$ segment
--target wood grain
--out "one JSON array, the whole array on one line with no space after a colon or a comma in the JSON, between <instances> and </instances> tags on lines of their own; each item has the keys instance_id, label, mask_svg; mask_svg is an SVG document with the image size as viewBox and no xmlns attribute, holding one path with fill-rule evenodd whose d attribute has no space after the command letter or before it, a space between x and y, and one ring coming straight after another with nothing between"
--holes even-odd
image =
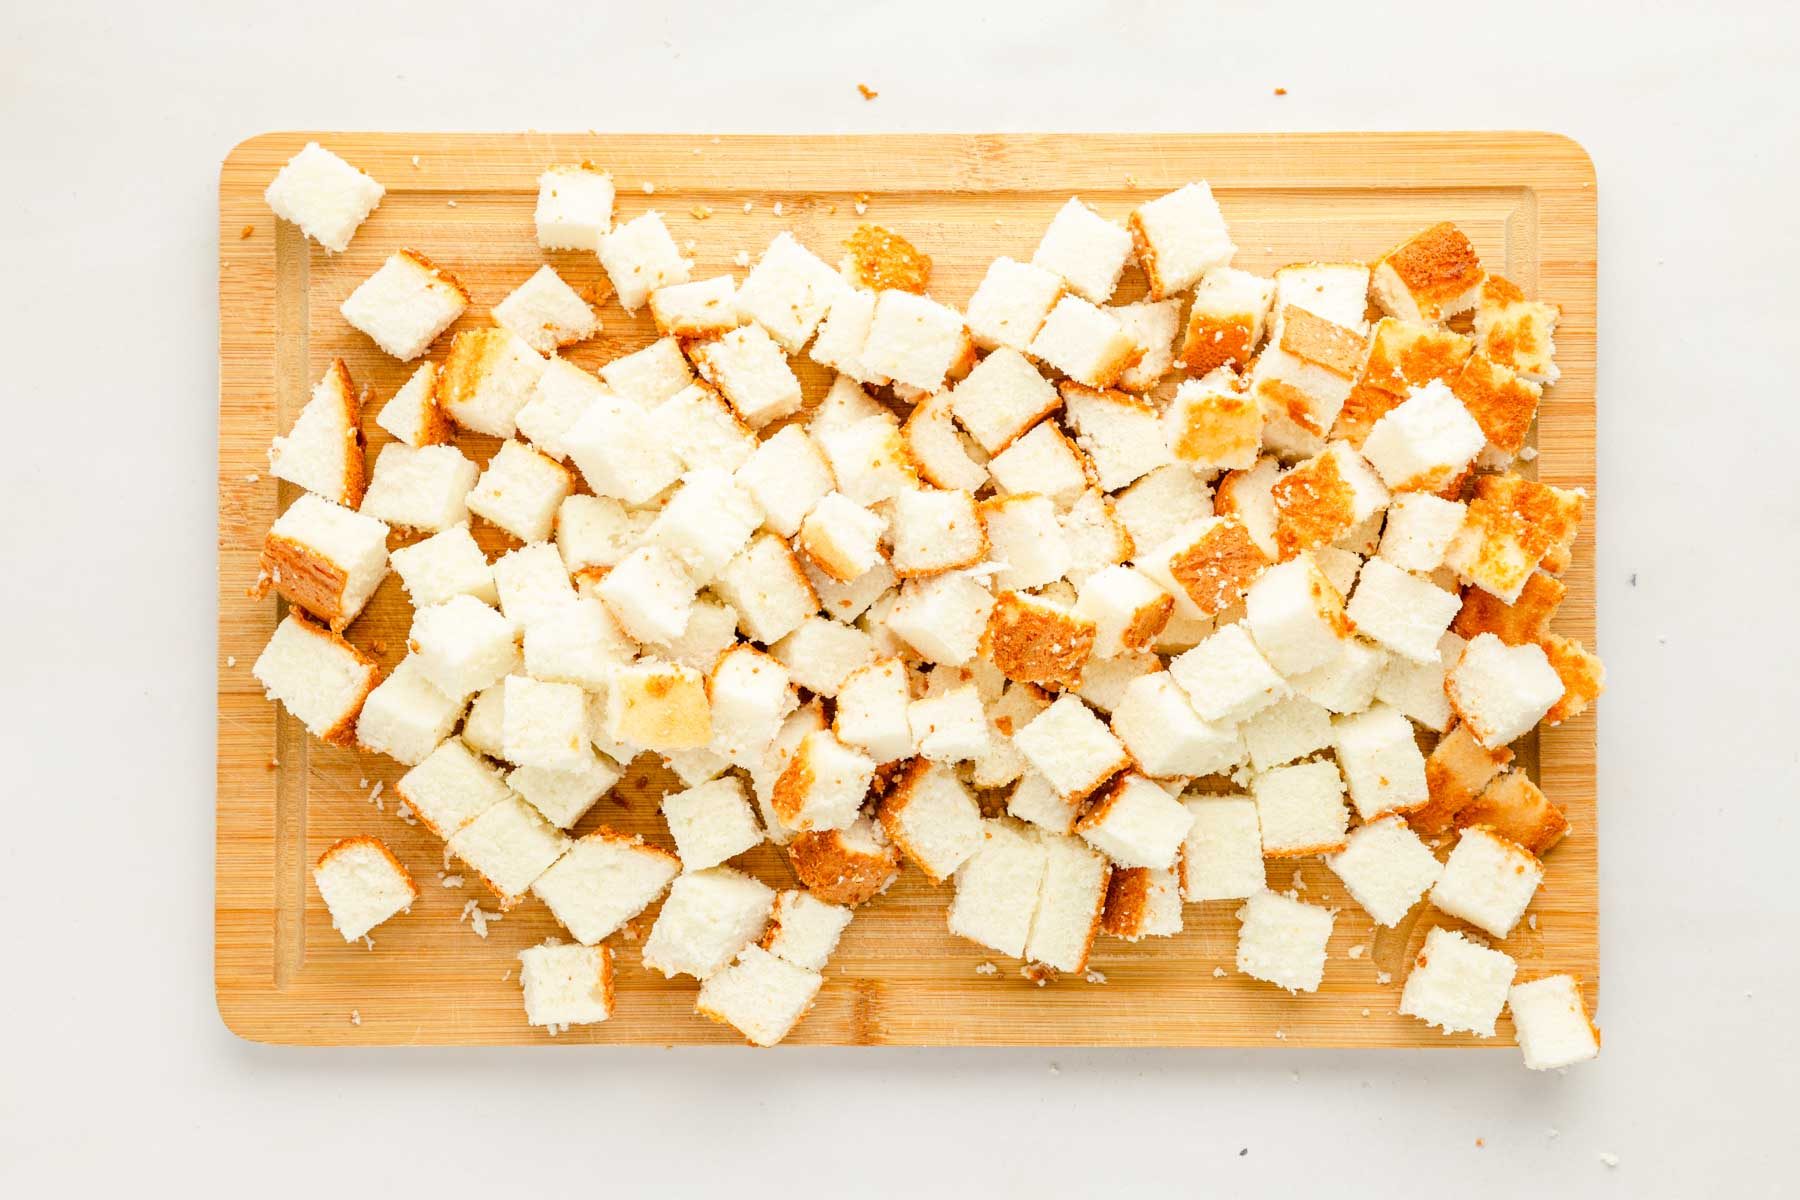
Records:
<instances>
[{"instance_id":1,"label":"wood grain","mask_svg":"<svg viewBox=\"0 0 1800 1200\"><path fill-rule=\"evenodd\" d=\"M1487 264L1564 308L1557 336L1562 378L1543 403L1536 468L1546 481L1593 490L1595 479L1595 193L1592 163L1574 142L1542 133L808 137L287 133L263 135L237 146L221 169L218 741L215 978L225 1023L247 1039L296 1044L545 1043L523 1022L514 955L559 930L542 906L527 902L479 940L457 914L480 891L440 886L440 844L368 800L377 782L391 798L396 763L319 744L263 697L248 669L279 618L277 601L247 599L261 537L292 491L268 477L265 447L303 405L311 381L338 355L379 404L411 373L341 321L337 304L396 247L413 246L454 270L475 296L462 325L485 324L488 309L546 260L578 287L606 285L593 255L539 251L531 222L536 176L549 163L590 159L614 171L624 218L654 206L698 259L696 278L729 270L785 227L827 257L858 221L856 200L935 258L934 294L961 305L994 255L1028 257L1044 224L1071 192L1117 218L1146 198L1200 177L1212 181L1240 248L1236 264L1261 272L1300 259L1370 259L1425 223L1450 218L1467 230ZM1188 905L1186 933L1133 945L1102 937L1092 959L1105 984L1065 977L1041 989L997 957L944 931L946 893L912 871L850 926L816 1007L787 1044L993 1044L1470 1046L1395 1013L1405 963L1436 918L1421 907L1406 927L1378 933L1322 864L1270 865L1271 886L1303 882L1305 900L1340 906L1322 991L1299 998L1233 973L1235 902ZM1524 925L1505 944L1526 977L1567 970L1598 998L1597 839L1593 716L1540 734L1536 774L1574 821ZM389 193L344 254L330 256L274 217L260 197L279 165L309 139L318 139L383 181ZM423 891L411 913L375 930L375 951L338 938L309 879L310 863L337 837L377 832L411 868ZM673 1043L734 1042L735 1035L692 1014L695 984L646 973L635 941L617 936L619 1003L613 1021L568 1031L557 1042ZM655 806L668 777L643 758L581 828L602 820L667 841ZM392 578L349 635L391 665L402 653L409 608ZM1592 644L1595 627L1592 505L1557 628ZM604 334L569 355L589 367L652 340L649 321L606 305ZM771 883L792 879L778 855L763 847L745 861ZM1144 289L1134 266L1122 299ZM367 419L372 455L386 436ZM828 381L807 373L810 400ZM494 443L470 438L483 461Z\"/></svg>"}]
</instances>

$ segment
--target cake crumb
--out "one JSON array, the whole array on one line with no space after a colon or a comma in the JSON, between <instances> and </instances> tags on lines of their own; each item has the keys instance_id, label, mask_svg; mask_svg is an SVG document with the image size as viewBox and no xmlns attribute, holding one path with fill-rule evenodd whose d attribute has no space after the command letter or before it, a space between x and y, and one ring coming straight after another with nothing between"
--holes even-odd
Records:
<instances>
[{"instance_id":1,"label":"cake crumb","mask_svg":"<svg viewBox=\"0 0 1800 1200\"><path fill-rule=\"evenodd\" d=\"M1039 963L1029 963L1021 966L1020 971L1021 976L1035 984L1040 988L1046 986L1055 977L1056 973L1054 969Z\"/></svg>"},{"instance_id":2,"label":"cake crumb","mask_svg":"<svg viewBox=\"0 0 1800 1200\"><path fill-rule=\"evenodd\" d=\"M1347 952L1348 958L1355 960L1361 959L1366 951L1366 947L1361 944L1351 945Z\"/></svg>"},{"instance_id":3,"label":"cake crumb","mask_svg":"<svg viewBox=\"0 0 1800 1200\"><path fill-rule=\"evenodd\" d=\"M866 215L869 203L869 197L867 193L858 193L854 199L854 209L857 215Z\"/></svg>"},{"instance_id":4,"label":"cake crumb","mask_svg":"<svg viewBox=\"0 0 1800 1200\"><path fill-rule=\"evenodd\" d=\"M865 101L871 101L877 97L880 93L864 84L859 82L856 86L858 91Z\"/></svg>"},{"instance_id":5,"label":"cake crumb","mask_svg":"<svg viewBox=\"0 0 1800 1200\"><path fill-rule=\"evenodd\" d=\"M234 668L236 665L236 659L234 655L228 655L225 660L227 668Z\"/></svg>"},{"instance_id":6,"label":"cake crumb","mask_svg":"<svg viewBox=\"0 0 1800 1200\"><path fill-rule=\"evenodd\" d=\"M1361 1017L1367 1018L1371 1016L1371 1010L1366 1007L1361 1009Z\"/></svg>"},{"instance_id":7,"label":"cake crumb","mask_svg":"<svg viewBox=\"0 0 1800 1200\"><path fill-rule=\"evenodd\" d=\"M741 268L747 268L750 264L750 256L748 252L744 250L739 250L734 257L734 263Z\"/></svg>"},{"instance_id":8,"label":"cake crumb","mask_svg":"<svg viewBox=\"0 0 1800 1200\"><path fill-rule=\"evenodd\" d=\"M350 1016L350 1023L354 1026L360 1026L362 1022L360 1011L356 1009L352 1009Z\"/></svg>"},{"instance_id":9,"label":"cake crumb","mask_svg":"<svg viewBox=\"0 0 1800 1200\"><path fill-rule=\"evenodd\" d=\"M978 975L991 976L997 974L998 970L997 966L990 961L984 961L976 966L975 970Z\"/></svg>"},{"instance_id":10,"label":"cake crumb","mask_svg":"<svg viewBox=\"0 0 1800 1200\"><path fill-rule=\"evenodd\" d=\"M743 204L742 208L744 213L749 215L753 210L753 202L747 199Z\"/></svg>"},{"instance_id":11,"label":"cake crumb","mask_svg":"<svg viewBox=\"0 0 1800 1200\"><path fill-rule=\"evenodd\" d=\"M1601 1152L1598 1157L1601 1163L1609 1168L1615 1168L1619 1166L1620 1160L1618 1154L1607 1152Z\"/></svg>"},{"instance_id":12,"label":"cake crumb","mask_svg":"<svg viewBox=\"0 0 1800 1200\"><path fill-rule=\"evenodd\" d=\"M1532 913L1527 915L1527 923L1529 928L1535 932L1538 930L1538 921L1536 913Z\"/></svg>"},{"instance_id":13,"label":"cake crumb","mask_svg":"<svg viewBox=\"0 0 1800 1200\"><path fill-rule=\"evenodd\" d=\"M411 165L416 169L421 167L421 163L420 156L416 154L410 156Z\"/></svg>"},{"instance_id":14,"label":"cake crumb","mask_svg":"<svg viewBox=\"0 0 1800 1200\"><path fill-rule=\"evenodd\" d=\"M1296 892L1303 892L1307 890L1307 886L1303 878L1300 870L1296 869L1291 879L1291 888Z\"/></svg>"},{"instance_id":15,"label":"cake crumb","mask_svg":"<svg viewBox=\"0 0 1800 1200\"><path fill-rule=\"evenodd\" d=\"M690 209L690 215L697 220L708 220L714 211L709 205L697 205Z\"/></svg>"},{"instance_id":16,"label":"cake crumb","mask_svg":"<svg viewBox=\"0 0 1800 1200\"><path fill-rule=\"evenodd\" d=\"M1223 967L1214 967L1212 974L1214 978L1225 978L1227 973Z\"/></svg>"},{"instance_id":17,"label":"cake crumb","mask_svg":"<svg viewBox=\"0 0 1800 1200\"><path fill-rule=\"evenodd\" d=\"M371 936L365 934L362 940L364 941L368 950L372 952L375 948L375 944Z\"/></svg>"},{"instance_id":18,"label":"cake crumb","mask_svg":"<svg viewBox=\"0 0 1800 1200\"><path fill-rule=\"evenodd\" d=\"M643 193L647 195L654 194L656 189L653 182L646 180L641 184Z\"/></svg>"},{"instance_id":19,"label":"cake crumb","mask_svg":"<svg viewBox=\"0 0 1800 1200\"><path fill-rule=\"evenodd\" d=\"M1392 975L1388 972L1384 971L1378 971L1376 975L1376 980L1378 984L1385 985L1390 983L1392 979Z\"/></svg>"},{"instance_id":20,"label":"cake crumb","mask_svg":"<svg viewBox=\"0 0 1800 1200\"><path fill-rule=\"evenodd\" d=\"M1106 976L1101 972L1097 970L1089 970L1085 975L1086 982L1093 984L1105 984L1107 981Z\"/></svg>"},{"instance_id":21,"label":"cake crumb","mask_svg":"<svg viewBox=\"0 0 1800 1200\"><path fill-rule=\"evenodd\" d=\"M459 923L466 920L470 923L473 930L478 936L484 939L488 936L488 923L503 920L503 914L499 912L489 912L480 908L478 900L472 899L465 904L459 919Z\"/></svg>"},{"instance_id":22,"label":"cake crumb","mask_svg":"<svg viewBox=\"0 0 1800 1200\"><path fill-rule=\"evenodd\" d=\"M465 885L465 878L460 874L448 874L440 872L438 878L441 885L447 889L460 889Z\"/></svg>"},{"instance_id":23,"label":"cake crumb","mask_svg":"<svg viewBox=\"0 0 1800 1200\"><path fill-rule=\"evenodd\" d=\"M260 475L253 472L245 475L245 482L254 484L260 481Z\"/></svg>"},{"instance_id":24,"label":"cake crumb","mask_svg":"<svg viewBox=\"0 0 1800 1200\"><path fill-rule=\"evenodd\" d=\"M381 798L384 787L383 781L376 781L368 796L368 800L378 811L384 811L384 805Z\"/></svg>"},{"instance_id":25,"label":"cake crumb","mask_svg":"<svg viewBox=\"0 0 1800 1200\"><path fill-rule=\"evenodd\" d=\"M773 215L780 217L784 215L784 203L778 200L773 203L772 208Z\"/></svg>"},{"instance_id":26,"label":"cake crumb","mask_svg":"<svg viewBox=\"0 0 1800 1200\"><path fill-rule=\"evenodd\" d=\"M1274 1032L1274 1037L1278 1040L1285 1040L1286 1035L1284 1030L1278 1028Z\"/></svg>"},{"instance_id":27,"label":"cake crumb","mask_svg":"<svg viewBox=\"0 0 1800 1200\"><path fill-rule=\"evenodd\" d=\"M409 805L403 801L396 807L396 817L409 826L417 826L417 819Z\"/></svg>"},{"instance_id":28,"label":"cake crumb","mask_svg":"<svg viewBox=\"0 0 1800 1200\"><path fill-rule=\"evenodd\" d=\"M249 239L254 233L255 225L247 224L240 230L240 239Z\"/></svg>"},{"instance_id":29,"label":"cake crumb","mask_svg":"<svg viewBox=\"0 0 1800 1200\"><path fill-rule=\"evenodd\" d=\"M457 207L457 201L454 199L450 199L446 201L448 207L452 207L453 208Z\"/></svg>"}]
</instances>

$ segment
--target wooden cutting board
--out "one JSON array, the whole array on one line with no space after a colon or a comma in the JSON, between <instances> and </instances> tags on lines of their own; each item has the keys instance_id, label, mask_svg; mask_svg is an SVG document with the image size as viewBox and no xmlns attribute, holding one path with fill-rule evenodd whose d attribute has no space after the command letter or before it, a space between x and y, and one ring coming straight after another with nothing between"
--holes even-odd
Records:
<instances>
[{"instance_id":1,"label":"wooden cutting board","mask_svg":"<svg viewBox=\"0 0 1800 1200\"><path fill-rule=\"evenodd\" d=\"M295 1044L464 1044L550 1041L523 1021L515 954L560 931L543 906L527 901L479 938L458 914L484 891L442 886L441 843L395 816L393 761L321 745L264 698L249 669L280 615L276 599L248 600L261 537L293 491L267 476L266 445L290 424L326 364L339 355L378 405L411 373L342 321L338 303L397 247L414 247L455 272L475 298L460 327L487 323L488 309L546 260L578 288L608 288L593 255L538 250L532 220L537 174L550 163L592 160L615 173L622 217L655 207L697 259L696 278L731 270L785 228L830 260L861 216L896 228L935 258L934 295L961 306L995 255L1028 258L1047 220L1072 192L1117 219L1141 201L1195 179L1211 180L1239 246L1236 264L1261 273L1295 260L1372 259L1411 232L1443 218L1460 224L1490 267L1564 308L1556 339L1563 378L1546 395L1537 440L1539 477L1565 487L1595 485L1595 193L1592 163L1574 142L1541 133L1249 135L608 136L592 133L499 135L276 133L243 142L222 165L220 207L219 677L215 978L224 1021L245 1038ZM1036 986L1011 962L945 932L947 893L909 869L888 895L861 909L830 965L817 1005L787 1043L1381 1046L1475 1045L1395 1013L1406 964L1436 917L1423 905L1401 929L1378 932L1322 863L1269 864L1270 885L1339 909L1322 990L1299 998L1233 972L1237 902L1187 905L1184 934L1132 944L1102 936L1090 975ZM1567 970L1597 999L1598 944L1595 728L1591 715L1539 735L1534 772L1573 821L1573 833L1549 855L1546 883L1507 949L1525 978ZM328 255L270 213L261 193L285 159L314 138L371 172L389 191L344 254ZM375 930L373 951L332 931L308 869L336 838L374 832L394 848L422 887L413 911ZM692 1014L696 984L649 973L640 964L641 934L615 937L619 999L613 1020L565 1032L557 1042L733 1043L735 1034ZM670 778L646 757L580 827L602 821L667 841L656 805ZM402 655L410 608L391 576L349 636L391 666ZM1556 627L1592 645L1595 631L1592 506ZM608 302L603 335L568 355L589 368L653 339L647 311L632 319ZM767 846L746 856L747 866L778 887L792 881L783 860ZM1132 266L1119 299L1135 298L1145 286ZM815 370L802 378L813 401L829 382ZM386 438L366 413L371 459ZM495 443L464 439L483 462Z\"/></svg>"}]
</instances>

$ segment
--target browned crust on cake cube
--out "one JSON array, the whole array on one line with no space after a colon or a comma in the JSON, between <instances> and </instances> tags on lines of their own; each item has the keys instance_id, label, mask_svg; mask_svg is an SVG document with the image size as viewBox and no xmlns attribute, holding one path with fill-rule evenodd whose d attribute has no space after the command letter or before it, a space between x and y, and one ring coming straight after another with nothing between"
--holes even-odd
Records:
<instances>
[{"instance_id":1,"label":"browned crust on cake cube","mask_svg":"<svg viewBox=\"0 0 1800 1200\"><path fill-rule=\"evenodd\" d=\"M801 884L823 902L855 907L882 893L898 875L900 864L899 851L890 845L878 853L870 853L846 847L838 831L809 831L797 834L786 848L790 865Z\"/></svg>"},{"instance_id":2,"label":"browned crust on cake cube","mask_svg":"<svg viewBox=\"0 0 1800 1200\"><path fill-rule=\"evenodd\" d=\"M1339 325L1296 305L1288 305L1282 319L1281 350L1319 366L1346 379L1353 379L1358 375L1364 356L1364 338L1354 330Z\"/></svg>"},{"instance_id":3,"label":"browned crust on cake cube","mask_svg":"<svg viewBox=\"0 0 1800 1200\"><path fill-rule=\"evenodd\" d=\"M1081 674L1092 652L1098 628L1093 621L1018 592L1004 592L998 597L982 637L982 651L1009 680L1069 689L1079 686Z\"/></svg>"},{"instance_id":4,"label":"browned crust on cake cube","mask_svg":"<svg viewBox=\"0 0 1800 1200\"><path fill-rule=\"evenodd\" d=\"M497 357L512 335L503 327L463 330L455 335L446 358L436 374L433 389L433 400L452 422L456 422L455 404L471 397L489 371L490 362Z\"/></svg>"},{"instance_id":5,"label":"browned crust on cake cube","mask_svg":"<svg viewBox=\"0 0 1800 1200\"><path fill-rule=\"evenodd\" d=\"M406 867L380 838L370 835L357 835L340 839L331 845L317 860L317 867L322 868L337 855L357 846L368 846L374 848L398 873L409 890L412 900L416 901L419 895L417 884Z\"/></svg>"},{"instance_id":6,"label":"browned crust on cake cube","mask_svg":"<svg viewBox=\"0 0 1800 1200\"><path fill-rule=\"evenodd\" d=\"M1248 365L1254 347L1255 319L1248 314L1216 315L1196 309L1189 316L1180 357L1188 374L1198 378L1222 366L1229 366L1241 371Z\"/></svg>"},{"instance_id":7,"label":"browned crust on cake cube","mask_svg":"<svg viewBox=\"0 0 1800 1200\"><path fill-rule=\"evenodd\" d=\"M1474 578L1507 573L1513 568L1509 548L1516 547L1522 557L1534 565L1542 561L1554 547L1571 546L1579 528L1584 499L1580 493L1558 489L1514 475L1489 475L1476 478L1464 529L1473 529L1480 538L1475 567L1464 573Z\"/></svg>"},{"instance_id":8,"label":"browned crust on cake cube","mask_svg":"<svg viewBox=\"0 0 1800 1200\"><path fill-rule=\"evenodd\" d=\"M403 248L396 251L397 255L411 262L433 275L456 291L465 304L472 303L472 296L456 276L446 268L441 267L423 254L411 249Z\"/></svg>"},{"instance_id":9,"label":"browned crust on cake cube","mask_svg":"<svg viewBox=\"0 0 1800 1200\"><path fill-rule=\"evenodd\" d=\"M348 578L345 569L306 544L271 531L266 536L259 563L259 580L254 595L264 595L271 584L284 599L326 624L334 633L341 632L350 621L343 611L343 593Z\"/></svg>"},{"instance_id":10,"label":"browned crust on cake cube","mask_svg":"<svg viewBox=\"0 0 1800 1200\"><path fill-rule=\"evenodd\" d=\"M1202 397L1199 405L1189 405L1183 409L1185 418L1175 433L1171 449L1176 458L1185 462L1217 462L1249 450L1253 456L1261 448L1262 411L1255 399L1248 394L1236 392L1214 392Z\"/></svg>"},{"instance_id":11,"label":"browned crust on cake cube","mask_svg":"<svg viewBox=\"0 0 1800 1200\"><path fill-rule=\"evenodd\" d=\"M1353 386L1330 431L1330 439L1347 441L1359 450L1376 423L1400 404L1405 396L1384 390L1364 380Z\"/></svg>"},{"instance_id":12,"label":"browned crust on cake cube","mask_svg":"<svg viewBox=\"0 0 1800 1200\"><path fill-rule=\"evenodd\" d=\"M1604 668L1602 662L1579 641L1552 634L1541 639L1539 643L1564 686L1564 694L1545 715L1543 722L1549 725L1558 725L1583 713L1604 692Z\"/></svg>"},{"instance_id":13,"label":"browned crust on cake cube","mask_svg":"<svg viewBox=\"0 0 1800 1200\"><path fill-rule=\"evenodd\" d=\"M1478 284L1483 274L1478 256L1466 235L1452 223L1440 222L1418 233L1387 254L1377 265L1386 264L1408 291L1423 316L1432 320L1440 319L1445 307L1459 300Z\"/></svg>"},{"instance_id":14,"label":"browned crust on cake cube","mask_svg":"<svg viewBox=\"0 0 1800 1200\"><path fill-rule=\"evenodd\" d=\"M1225 517L1214 523L1197 541L1170 557L1168 566L1170 574L1200 611L1208 616L1215 615L1237 601L1249 586L1271 563L1254 541L1242 521L1235 517Z\"/></svg>"},{"instance_id":15,"label":"browned crust on cake cube","mask_svg":"<svg viewBox=\"0 0 1800 1200\"><path fill-rule=\"evenodd\" d=\"M1542 387L1518 376L1513 370L1478 353L1470 357L1450 383L1450 388L1484 432L1490 444L1503 453L1515 456L1524 446L1542 396Z\"/></svg>"},{"instance_id":16,"label":"browned crust on cake cube","mask_svg":"<svg viewBox=\"0 0 1800 1200\"><path fill-rule=\"evenodd\" d=\"M1140 213L1135 210L1128 215L1127 228L1132 238L1135 256L1146 276L1151 300L1160 301L1165 299L1177 291L1169 286L1169 281L1160 269L1160 261L1148 232L1144 227Z\"/></svg>"},{"instance_id":17,"label":"browned crust on cake cube","mask_svg":"<svg viewBox=\"0 0 1800 1200\"><path fill-rule=\"evenodd\" d=\"M1403 815L1409 826L1421 834L1440 834L1449 829L1460 811L1472 803L1493 778L1514 756L1507 746L1490 750L1479 742L1466 725L1458 724L1442 737L1425 761L1429 802Z\"/></svg>"},{"instance_id":18,"label":"browned crust on cake cube","mask_svg":"<svg viewBox=\"0 0 1800 1200\"><path fill-rule=\"evenodd\" d=\"M1448 380L1457 374L1473 352L1473 339L1458 333L1388 316L1377 322L1370 340L1368 356L1364 364L1360 382L1403 399L1411 389L1434 380Z\"/></svg>"},{"instance_id":19,"label":"browned crust on cake cube","mask_svg":"<svg viewBox=\"0 0 1800 1200\"><path fill-rule=\"evenodd\" d=\"M899 234L881 225L865 223L858 226L846 241L847 261L852 281L858 286L875 290L899 290L923 295L926 291L931 277L932 259Z\"/></svg>"},{"instance_id":20,"label":"browned crust on cake cube","mask_svg":"<svg viewBox=\"0 0 1800 1200\"><path fill-rule=\"evenodd\" d=\"M1550 338L1561 312L1560 307L1552 303L1528 301L1521 289L1503 277L1489 274L1483 282L1478 302L1479 349L1493 361L1517 370L1535 364L1549 364L1551 356Z\"/></svg>"},{"instance_id":21,"label":"browned crust on cake cube","mask_svg":"<svg viewBox=\"0 0 1800 1200\"><path fill-rule=\"evenodd\" d=\"M1541 856L1565 835L1569 827L1566 815L1520 770L1506 770L1491 781L1477 797L1455 814L1453 823L1459 829L1481 825L1536 856Z\"/></svg>"},{"instance_id":22,"label":"browned crust on cake cube","mask_svg":"<svg viewBox=\"0 0 1800 1200\"><path fill-rule=\"evenodd\" d=\"M930 761L919 756L903 762L894 774L886 794L882 797L877 808L876 816L891 842L900 852L913 861L933 884L942 883L946 877L938 875L931 870L907 838L902 820L903 813L910 806L918 787L932 768Z\"/></svg>"},{"instance_id":23,"label":"browned crust on cake cube","mask_svg":"<svg viewBox=\"0 0 1800 1200\"><path fill-rule=\"evenodd\" d=\"M1128 938L1139 936L1147 918L1150 886L1150 869L1140 867L1126 868L1114 867L1109 876L1102 908L1101 925L1107 933L1117 937Z\"/></svg>"},{"instance_id":24,"label":"browned crust on cake cube","mask_svg":"<svg viewBox=\"0 0 1800 1200\"><path fill-rule=\"evenodd\" d=\"M1556 577L1541 571L1534 571L1513 603L1507 604L1482 589L1473 587L1464 589L1461 609L1452 622L1451 631L1468 641L1483 633L1492 633L1509 645L1521 645L1540 641L1546 635L1549 623L1566 595L1567 587Z\"/></svg>"},{"instance_id":25,"label":"browned crust on cake cube","mask_svg":"<svg viewBox=\"0 0 1800 1200\"><path fill-rule=\"evenodd\" d=\"M1331 454L1321 454L1295 466L1277 480L1270 490L1277 517L1275 535L1279 554L1284 561L1303 551L1334 541L1354 525L1354 490L1339 470L1336 457Z\"/></svg>"},{"instance_id":26,"label":"browned crust on cake cube","mask_svg":"<svg viewBox=\"0 0 1800 1200\"><path fill-rule=\"evenodd\" d=\"M362 665L372 668L361 693L339 721L320 735L322 741L337 746L353 746L355 742L355 727L362 707L368 696L380 682L383 673L377 660L366 654L350 643L339 634L310 619L302 612L292 612L291 616L303 630L312 635L327 639L339 648L349 651Z\"/></svg>"}]
</instances>

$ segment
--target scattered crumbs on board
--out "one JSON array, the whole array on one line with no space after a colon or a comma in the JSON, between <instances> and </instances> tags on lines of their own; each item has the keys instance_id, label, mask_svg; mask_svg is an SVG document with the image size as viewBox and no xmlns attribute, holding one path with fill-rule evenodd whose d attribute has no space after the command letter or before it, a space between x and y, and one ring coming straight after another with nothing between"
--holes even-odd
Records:
<instances>
[{"instance_id":1,"label":"scattered crumbs on board","mask_svg":"<svg viewBox=\"0 0 1800 1200\"><path fill-rule=\"evenodd\" d=\"M240 231L240 239L247 239L254 235L255 228L253 224L246 224Z\"/></svg>"},{"instance_id":2,"label":"scattered crumbs on board","mask_svg":"<svg viewBox=\"0 0 1800 1200\"><path fill-rule=\"evenodd\" d=\"M360 1026L362 1023L362 1018L359 1010L353 1008L350 1015L350 1023L354 1026Z\"/></svg>"},{"instance_id":3,"label":"scattered crumbs on board","mask_svg":"<svg viewBox=\"0 0 1800 1200\"><path fill-rule=\"evenodd\" d=\"M236 659L234 655L228 655L225 660L227 668L235 668L236 664Z\"/></svg>"},{"instance_id":4,"label":"scattered crumbs on board","mask_svg":"<svg viewBox=\"0 0 1800 1200\"><path fill-rule=\"evenodd\" d=\"M980 975L989 976L997 975L998 970L997 966L990 961L978 964L975 968L975 972Z\"/></svg>"},{"instance_id":5,"label":"scattered crumbs on board","mask_svg":"<svg viewBox=\"0 0 1800 1200\"><path fill-rule=\"evenodd\" d=\"M656 189L655 185L652 181L646 180L641 185L643 193L647 195L654 194Z\"/></svg>"},{"instance_id":6,"label":"scattered crumbs on board","mask_svg":"<svg viewBox=\"0 0 1800 1200\"><path fill-rule=\"evenodd\" d=\"M862 98L866 101L871 101L878 97L879 93L865 84L859 82L856 86Z\"/></svg>"},{"instance_id":7,"label":"scattered crumbs on board","mask_svg":"<svg viewBox=\"0 0 1800 1200\"><path fill-rule=\"evenodd\" d=\"M1106 976L1101 972L1097 970L1088 970L1084 977L1086 981L1091 984L1105 984L1107 981Z\"/></svg>"}]
</instances>

